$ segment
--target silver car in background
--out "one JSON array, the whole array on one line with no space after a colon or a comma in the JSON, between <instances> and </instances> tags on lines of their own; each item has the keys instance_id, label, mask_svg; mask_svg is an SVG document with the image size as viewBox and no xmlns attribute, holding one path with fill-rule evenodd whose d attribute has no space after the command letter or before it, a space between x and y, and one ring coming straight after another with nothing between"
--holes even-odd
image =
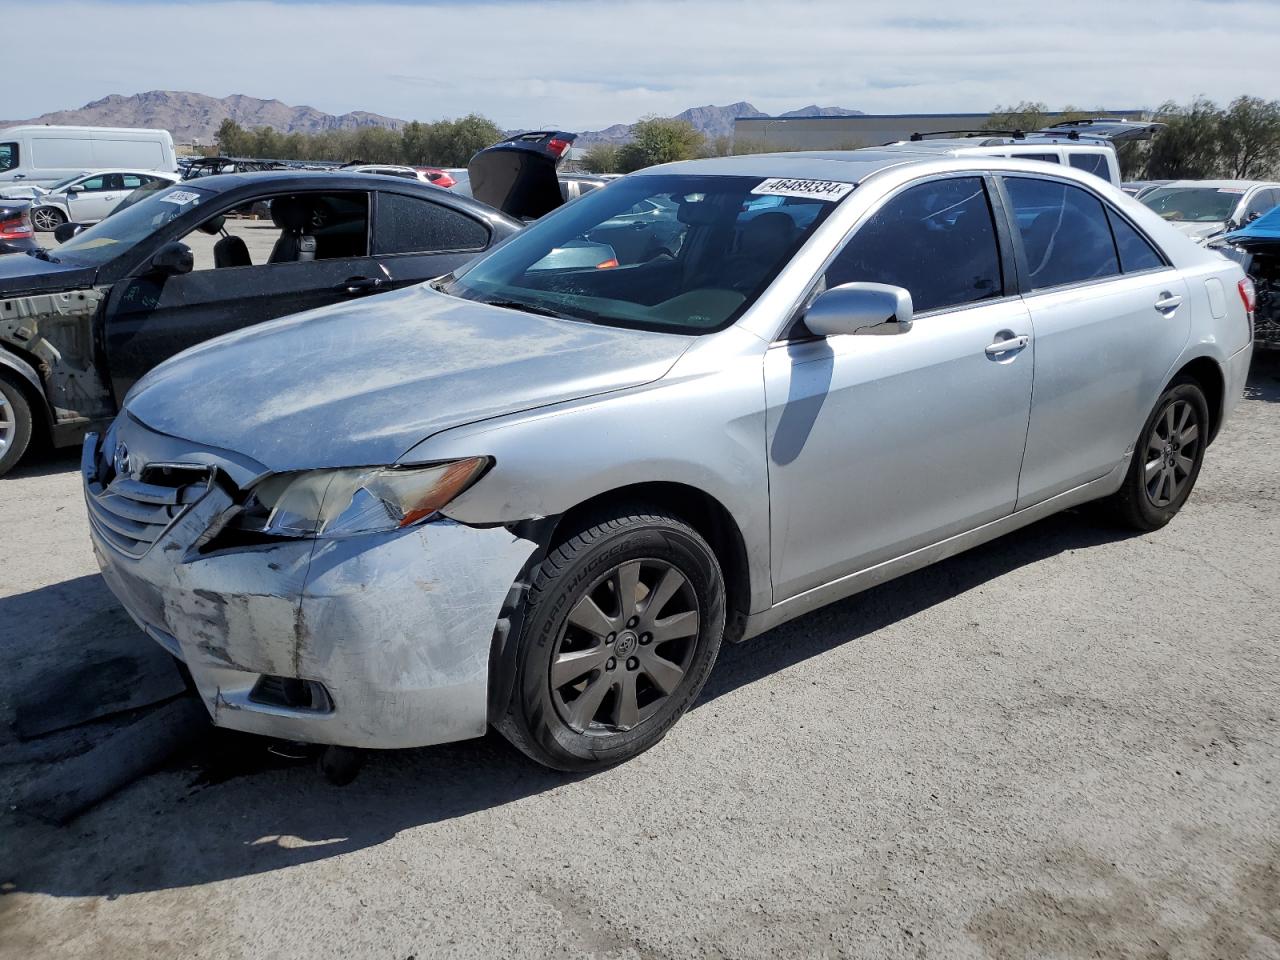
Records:
<instances>
[{"instance_id":1,"label":"silver car in background","mask_svg":"<svg viewBox=\"0 0 1280 960\"><path fill-rule=\"evenodd\" d=\"M107 583L146 632L185 662L217 725L284 738L357 747L408 747L481 736L491 723L536 761L582 771L624 760L656 743L697 697L724 639L733 642L1077 504L1104 499L1118 520L1143 531L1165 525L1188 499L1208 446L1240 397L1251 357L1250 287L1237 265L1201 248L1100 178L1065 167L990 157L949 159L867 150L712 159L656 167L614 182L546 216L490 253L432 284L278 320L199 345L158 367L135 387L110 431L86 438L82 468L94 547ZM663 242L612 246L610 229L654 230ZM658 207L666 219L628 217Z\"/></svg>"},{"instance_id":2,"label":"silver car in background","mask_svg":"<svg viewBox=\"0 0 1280 960\"><path fill-rule=\"evenodd\" d=\"M1231 230L1239 229L1280 205L1280 183L1242 180L1183 180L1169 182L1142 193L1137 199L1193 240L1202 243Z\"/></svg>"}]
</instances>

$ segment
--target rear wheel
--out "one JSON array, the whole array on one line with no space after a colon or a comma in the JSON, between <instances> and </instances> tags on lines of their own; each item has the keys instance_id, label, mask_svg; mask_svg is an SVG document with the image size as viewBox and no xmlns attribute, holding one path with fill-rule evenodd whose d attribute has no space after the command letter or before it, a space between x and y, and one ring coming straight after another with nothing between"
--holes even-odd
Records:
<instances>
[{"instance_id":1,"label":"rear wheel","mask_svg":"<svg viewBox=\"0 0 1280 960\"><path fill-rule=\"evenodd\" d=\"M703 538L679 519L656 512L638 512L604 518L577 531L552 550L534 577L519 654L513 704L495 726L518 748L545 766L572 771L592 770L626 760L656 744L693 702L709 674L721 642L725 616L724 584L716 557Z\"/></svg>"},{"instance_id":2,"label":"rear wheel","mask_svg":"<svg viewBox=\"0 0 1280 960\"><path fill-rule=\"evenodd\" d=\"M1160 397L1139 438L1123 486L1107 502L1120 521L1138 530L1151 531L1164 526L1177 514L1192 491L1199 474L1209 433L1209 416L1206 398L1198 382L1190 378L1180 378Z\"/></svg>"},{"instance_id":3,"label":"rear wheel","mask_svg":"<svg viewBox=\"0 0 1280 960\"><path fill-rule=\"evenodd\" d=\"M0 476L4 475L18 462L29 445L32 429L32 414L24 392L11 380L0 374Z\"/></svg>"},{"instance_id":4,"label":"rear wheel","mask_svg":"<svg viewBox=\"0 0 1280 960\"><path fill-rule=\"evenodd\" d=\"M68 219L59 210L53 207L45 206L35 208L30 215L31 222L36 231L45 232L53 231Z\"/></svg>"}]
</instances>

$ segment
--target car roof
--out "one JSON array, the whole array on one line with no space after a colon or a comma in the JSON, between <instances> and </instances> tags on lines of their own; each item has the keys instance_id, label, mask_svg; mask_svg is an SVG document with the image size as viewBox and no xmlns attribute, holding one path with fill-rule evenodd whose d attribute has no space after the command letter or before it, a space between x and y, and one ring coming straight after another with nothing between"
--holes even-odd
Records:
<instances>
[{"instance_id":1,"label":"car roof","mask_svg":"<svg viewBox=\"0 0 1280 960\"><path fill-rule=\"evenodd\" d=\"M1280 183L1271 181L1231 179L1203 180L1184 179L1172 181L1162 184L1162 188L1249 188L1257 186L1274 187L1280 186Z\"/></svg>"},{"instance_id":2,"label":"car roof","mask_svg":"<svg viewBox=\"0 0 1280 960\"><path fill-rule=\"evenodd\" d=\"M647 168L630 176L671 174L686 175L756 176L760 177L829 180L857 183L881 169L927 159L935 159L935 154L902 150L887 151L877 148L866 148L861 150L789 152L700 159L676 162Z\"/></svg>"},{"instance_id":3,"label":"car roof","mask_svg":"<svg viewBox=\"0 0 1280 960\"><path fill-rule=\"evenodd\" d=\"M367 173L355 173L344 170L274 170L221 174L176 182L175 186L187 189L209 190L218 194L263 187L282 191L322 189L366 191L381 183L388 191L414 193L473 213L491 220L497 219L519 225L517 221L489 206L462 194L414 179Z\"/></svg>"},{"instance_id":4,"label":"car roof","mask_svg":"<svg viewBox=\"0 0 1280 960\"><path fill-rule=\"evenodd\" d=\"M152 170L141 166L136 167L96 168L87 170L76 176L87 177L118 173L151 174L159 176L170 177L177 179L179 175L171 171Z\"/></svg>"},{"instance_id":5,"label":"car roof","mask_svg":"<svg viewBox=\"0 0 1280 960\"><path fill-rule=\"evenodd\" d=\"M1017 148L1024 149L1064 148L1075 151L1086 150L1097 151L1114 149L1104 140L1071 140L1064 135L1017 138L999 136L963 138L942 138L918 141L901 141L878 148L888 151L904 150L923 153L946 153L960 149L971 150L976 148L997 149Z\"/></svg>"}]
</instances>

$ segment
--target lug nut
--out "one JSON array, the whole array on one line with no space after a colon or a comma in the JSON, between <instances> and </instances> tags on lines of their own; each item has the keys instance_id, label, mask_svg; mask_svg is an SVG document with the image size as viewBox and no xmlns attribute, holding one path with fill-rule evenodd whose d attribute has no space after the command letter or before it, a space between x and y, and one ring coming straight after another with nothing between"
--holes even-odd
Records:
<instances>
[{"instance_id":1,"label":"lug nut","mask_svg":"<svg viewBox=\"0 0 1280 960\"><path fill-rule=\"evenodd\" d=\"M616 665L616 659L611 657L606 662L605 667L607 671L611 671L615 669Z\"/></svg>"},{"instance_id":2,"label":"lug nut","mask_svg":"<svg viewBox=\"0 0 1280 960\"><path fill-rule=\"evenodd\" d=\"M628 670L636 670L638 667L638 658L632 657L627 659L626 666Z\"/></svg>"},{"instance_id":3,"label":"lug nut","mask_svg":"<svg viewBox=\"0 0 1280 960\"><path fill-rule=\"evenodd\" d=\"M645 633L640 636L639 641L641 645L645 645L649 644L652 640L652 635Z\"/></svg>"},{"instance_id":4,"label":"lug nut","mask_svg":"<svg viewBox=\"0 0 1280 960\"><path fill-rule=\"evenodd\" d=\"M638 622L638 618L633 616L627 622L627 626L630 628L635 626Z\"/></svg>"},{"instance_id":5,"label":"lug nut","mask_svg":"<svg viewBox=\"0 0 1280 960\"><path fill-rule=\"evenodd\" d=\"M606 636L605 643L608 644L613 644L616 638L616 634L611 633Z\"/></svg>"}]
</instances>

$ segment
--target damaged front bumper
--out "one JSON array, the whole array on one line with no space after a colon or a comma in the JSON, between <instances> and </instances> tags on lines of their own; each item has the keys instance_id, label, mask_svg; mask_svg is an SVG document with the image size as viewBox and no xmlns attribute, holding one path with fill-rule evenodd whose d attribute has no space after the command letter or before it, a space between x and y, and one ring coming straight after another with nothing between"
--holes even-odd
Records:
<instances>
[{"instance_id":1,"label":"damaged front bumper","mask_svg":"<svg viewBox=\"0 0 1280 960\"><path fill-rule=\"evenodd\" d=\"M509 592L538 545L502 527L479 529L444 519L389 533L334 539L285 540L220 549L211 537L237 508L233 484L219 467L216 452L173 458L173 439L155 434L123 415L108 436L113 452L122 440L133 463L122 484L101 455L97 434L87 436L81 463L94 550L106 583L142 629L186 664L215 725L280 738L367 748L412 747L482 736L486 730L491 647ZM178 477L194 481L170 488L137 478L138 464L162 462Z\"/></svg>"}]
</instances>

